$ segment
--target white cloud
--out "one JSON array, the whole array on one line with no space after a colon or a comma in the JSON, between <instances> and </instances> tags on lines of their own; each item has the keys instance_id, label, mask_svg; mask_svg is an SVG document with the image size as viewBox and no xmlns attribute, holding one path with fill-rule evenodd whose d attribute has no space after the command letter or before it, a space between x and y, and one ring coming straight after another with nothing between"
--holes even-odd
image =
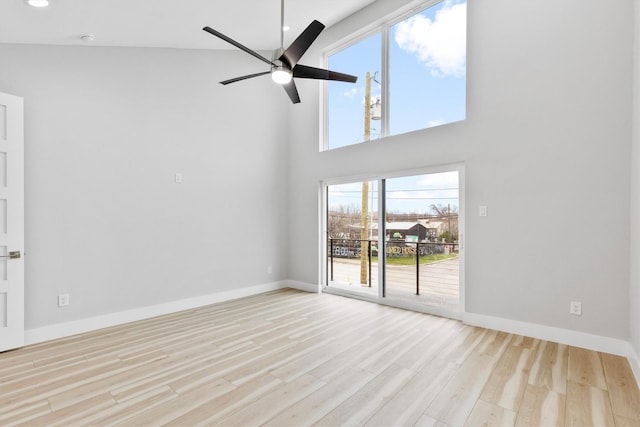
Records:
<instances>
[{"instance_id":1,"label":"white cloud","mask_svg":"<svg viewBox=\"0 0 640 427\"><path fill-rule=\"evenodd\" d=\"M358 92L358 88L356 87L354 87L349 89L344 92L344 96L349 99L353 99L357 94Z\"/></svg>"},{"instance_id":2,"label":"white cloud","mask_svg":"<svg viewBox=\"0 0 640 427\"><path fill-rule=\"evenodd\" d=\"M433 21L421 14L416 15L398 24L395 36L395 40L399 47L407 52L415 54L419 61L425 64L430 70L432 75L438 77L454 76L461 77L466 74L466 2L461 3L450 0L446 0L442 8L436 14Z\"/></svg>"},{"instance_id":3,"label":"white cloud","mask_svg":"<svg viewBox=\"0 0 640 427\"><path fill-rule=\"evenodd\" d=\"M371 105L376 103L379 98L381 101L381 94L377 92L370 94L370 101ZM364 94L361 98L361 99L360 103L363 107L365 103L365 97Z\"/></svg>"},{"instance_id":4,"label":"white cloud","mask_svg":"<svg viewBox=\"0 0 640 427\"><path fill-rule=\"evenodd\" d=\"M444 120L436 119L438 120L432 120L428 121L426 128L427 126L427 128L439 126L446 123Z\"/></svg>"}]
</instances>

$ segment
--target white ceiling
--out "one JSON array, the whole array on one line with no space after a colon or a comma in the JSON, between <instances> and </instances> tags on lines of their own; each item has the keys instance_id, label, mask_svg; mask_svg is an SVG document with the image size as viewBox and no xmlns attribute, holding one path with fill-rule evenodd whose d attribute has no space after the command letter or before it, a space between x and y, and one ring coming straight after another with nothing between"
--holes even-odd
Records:
<instances>
[{"instance_id":1,"label":"white ceiling","mask_svg":"<svg viewBox=\"0 0 640 427\"><path fill-rule=\"evenodd\" d=\"M95 35L95 40L89 44L97 46L127 46L207 49L234 49L234 47L201 30L205 26L210 26L253 50L273 50L280 45L280 0L50 0L51 5L43 10L27 6L24 0L0 0L0 43L25 43L36 44L81 45L80 35L89 33ZM314 18L329 27L375 0L285 0L285 21L292 29L285 34L285 45L289 44Z\"/></svg>"}]
</instances>

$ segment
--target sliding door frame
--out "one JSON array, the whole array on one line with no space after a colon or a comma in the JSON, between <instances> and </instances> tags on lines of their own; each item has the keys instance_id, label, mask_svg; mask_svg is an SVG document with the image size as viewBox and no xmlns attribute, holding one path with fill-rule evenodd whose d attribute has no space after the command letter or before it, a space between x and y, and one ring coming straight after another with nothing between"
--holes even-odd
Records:
<instances>
[{"instance_id":1,"label":"sliding door frame","mask_svg":"<svg viewBox=\"0 0 640 427\"><path fill-rule=\"evenodd\" d=\"M329 178L321 181L319 190L320 208L319 240L320 244L318 267L319 275L318 280L319 288L324 292L346 296L411 310L457 319L461 319L466 311L465 260L466 247L465 242L465 192L466 180L464 163L453 163L416 169L400 170L377 175L367 175L336 178ZM328 257L327 249L328 191L328 186L368 181L378 181L378 212L382 213L386 211L386 195L385 180L390 179L418 175L434 174L451 171L458 171L459 200L459 214L458 218L459 238L459 298L458 311L442 307L416 304L395 300L388 300L385 296L386 279L385 274L385 266L386 256L378 256L378 298L328 287L327 261ZM385 214L378 214L378 254L386 254L386 244L385 239L380 237L385 235Z\"/></svg>"}]
</instances>

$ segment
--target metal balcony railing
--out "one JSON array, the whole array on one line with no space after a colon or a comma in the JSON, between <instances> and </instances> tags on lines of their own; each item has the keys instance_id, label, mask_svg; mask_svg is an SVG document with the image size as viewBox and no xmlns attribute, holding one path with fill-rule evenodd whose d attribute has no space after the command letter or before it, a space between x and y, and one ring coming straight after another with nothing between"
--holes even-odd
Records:
<instances>
[{"instance_id":1,"label":"metal balcony railing","mask_svg":"<svg viewBox=\"0 0 640 427\"><path fill-rule=\"evenodd\" d=\"M421 257L436 254L458 253L458 243L434 242L409 242L399 239L391 239L386 242L386 258L408 257L415 258L415 266L416 270L415 279L415 295L420 295L420 263ZM346 239L333 239L328 239L327 258L327 277L334 282L334 258L343 259L360 259L363 247L367 248L367 254L368 286L371 288L373 256L378 256L378 242L374 240ZM366 241L366 245L361 244Z\"/></svg>"}]
</instances>

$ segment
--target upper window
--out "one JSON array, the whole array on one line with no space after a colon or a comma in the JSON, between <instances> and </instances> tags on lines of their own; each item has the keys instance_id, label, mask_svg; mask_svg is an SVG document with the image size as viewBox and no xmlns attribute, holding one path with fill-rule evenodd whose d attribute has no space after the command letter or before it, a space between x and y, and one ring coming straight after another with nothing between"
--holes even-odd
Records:
<instances>
[{"instance_id":1,"label":"upper window","mask_svg":"<svg viewBox=\"0 0 640 427\"><path fill-rule=\"evenodd\" d=\"M359 76L355 85L339 82L327 82L325 149L331 149L453 122L465 119L466 87L466 0L445 0L410 16L386 22L374 33L328 56L328 67L334 70Z\"/></svg>"}]
</instances>

